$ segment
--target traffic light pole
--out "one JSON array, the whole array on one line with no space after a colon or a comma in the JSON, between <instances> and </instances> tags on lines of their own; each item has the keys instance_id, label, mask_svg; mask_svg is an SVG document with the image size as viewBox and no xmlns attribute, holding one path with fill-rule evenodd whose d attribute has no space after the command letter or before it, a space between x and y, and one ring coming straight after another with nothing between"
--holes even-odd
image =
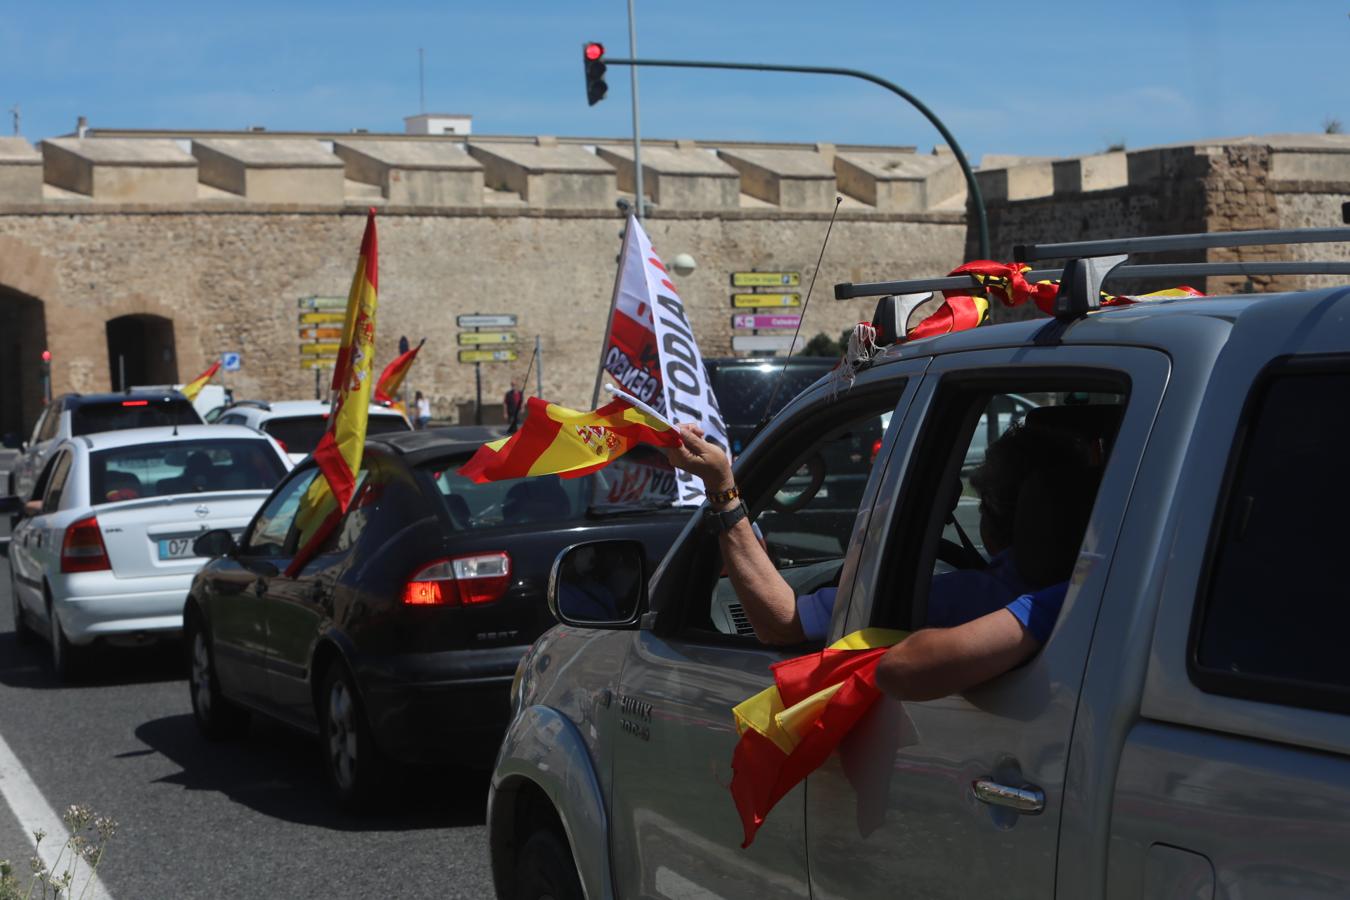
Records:
<instances>
[{"instance_id":1,"label":"traffic light pole","mask_svg":"<svg viewBox=\"0 0 1350 900\"><path fill-rule=\"evenodd\" d=\"M915 96L890 81L865 71L848 68L682 60L665 60L603 57L603 61L609 65L643 66L799 73L846 76L868 81L890 91L906 101L923 115L936 128L952 151L964 175L974 207L980 256L988 260L991 255L987 215L981 191L966 157L959 144L941 120ZM640 164L637 164L638 204L642 204ZM636 139L636 90L634 90L634 126Z\"/></svg>"}]
</instances>

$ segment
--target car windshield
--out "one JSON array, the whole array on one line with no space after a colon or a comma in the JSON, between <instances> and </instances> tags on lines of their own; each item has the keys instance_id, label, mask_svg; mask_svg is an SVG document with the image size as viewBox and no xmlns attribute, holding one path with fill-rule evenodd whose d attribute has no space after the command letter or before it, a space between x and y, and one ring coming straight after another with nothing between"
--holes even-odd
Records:
<instances>
[{"instance_id":1,"label":"car windshield","mask_svg":"<svg viewBox=\"0 0 1350 900\"><path fill-rule=\"evenodd\" d=\"M189 401L180 397L132 397L119 400L103 401L81 404L73 408L71 414L72 434L76 436L111 431L144 427L201 424L202 420Z\"/></svg>"},{"instance_id":2,"label":"car windshield","mask_svg":"<svg viewBox=\"0 0 1350 900\"><path fill-rule=\"evenodd\" d=\"M719 364L712 374L712 383L724 421L729 425L755 425L767 414L776 414L793 398L812 384L836 364L833 360L814 358L810 360L794 360L789 363L783 381L773 402L773 409L768 409L769 401L783 366L783 362L761 362L747 361L743 363Z\"/></svg>"},{"instance_id":3,"label":"car windshield","mask_svg":"<svg viewBox=\"0 0 1350 900\"><path fill-rule=\"evenodd\" d=\"M288 453L299 454L309 454L313 452L327 427L328 419L327 415L309 415L305 416L281 417L265 420L260 428L280 442ZM367 435L371 436L393 432L409 431L409 425L402 416L394 414L370 414L367 425Z\"/></svg>"},{"instance_id":4,"label":"car windshield","mask_svg":"<svg viewBox=\"0 0 1350 900\"><path fill-rule=\"evenodd\" d=\"M424 467L432 477L456 530L464 531L503 526L514 526L534 524L556 526L599 515L618 515L670 506L675 497L675 475L662 456L652 448L638 447L598 472L567 480L553 474L477 484L456 473L467 457L438 461Z\"/></svg>"},{"instance_id":5,"label":"car windshield","mask_svg":"<svg viewBox=\"0 0 1350 900\"><path fill-rule=\"evenodd\" d=\"M217 440L185 440L124 447L94 452L90 457L90 493L92 505L149 497L233 490L271 490L286 472L285 466L266 440L242 438Z\"/></svg>"}]
</instances>

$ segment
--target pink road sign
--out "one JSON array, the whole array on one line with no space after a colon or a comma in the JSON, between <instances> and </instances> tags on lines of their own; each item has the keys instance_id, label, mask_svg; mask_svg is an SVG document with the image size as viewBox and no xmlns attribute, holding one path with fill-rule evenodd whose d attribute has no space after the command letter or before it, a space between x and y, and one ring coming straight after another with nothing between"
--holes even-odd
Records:
<instances>
[{"instance_id":1,"label":"pink road sign","mask_svg":"<svg viewBox=\"0 0 1350 900\"><path fill-rule=\"evenodd\" d=\"M773 329L777 328L788 329L797 327L800 320L800 315L733 314L733 328Z\"/></svg>"}]
</instances>

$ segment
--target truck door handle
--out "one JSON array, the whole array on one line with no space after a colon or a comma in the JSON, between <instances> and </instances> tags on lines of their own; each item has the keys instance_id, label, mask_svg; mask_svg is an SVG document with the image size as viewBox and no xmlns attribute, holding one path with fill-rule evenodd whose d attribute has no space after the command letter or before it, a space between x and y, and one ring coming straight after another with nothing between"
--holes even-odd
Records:
<instances>
[{"instance_id":1,"label":"truck door handle","mask_svg":"<svg viewBox=\"0 0 1350 900\"><path fill-rule=\"evenodd\" d=\"M1044 791L1033 785L1025 785L1019 788L1000 784L988 778L981 778L972 782L972 791L976 799L985 804L1005 807L1027 815L1035 815L1044 811L1045 801Z\"/></svg>"}]
</instances>

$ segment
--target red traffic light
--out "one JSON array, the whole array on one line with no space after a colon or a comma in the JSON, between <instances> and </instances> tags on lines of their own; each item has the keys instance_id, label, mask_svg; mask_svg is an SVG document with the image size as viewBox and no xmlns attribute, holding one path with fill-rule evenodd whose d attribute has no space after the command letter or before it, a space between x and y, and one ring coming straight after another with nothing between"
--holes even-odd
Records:
<instances>
[{"instance_id":1,"label":"red traffic light","mask_svg":"<svg viewBox=\"0 0 1350 900\"><path fill-rule=\"evenodd\" d=\"M601 58L605 54L605 49L603 44L596 42L588 42L584 48L584 53L585 59L593 61Z\"/></svg>"},{"instance_id":2,"label":"red traffic light","mask_svg":"<svg viewBox=\"0 0 1350 900\"><path fill-rule=\"evenodd\" d=\"M43 350L41 354L41 358L42 362L46 363L50 363L52 356L51 352L48 350Z\"/></svg>"}]
</instances>

